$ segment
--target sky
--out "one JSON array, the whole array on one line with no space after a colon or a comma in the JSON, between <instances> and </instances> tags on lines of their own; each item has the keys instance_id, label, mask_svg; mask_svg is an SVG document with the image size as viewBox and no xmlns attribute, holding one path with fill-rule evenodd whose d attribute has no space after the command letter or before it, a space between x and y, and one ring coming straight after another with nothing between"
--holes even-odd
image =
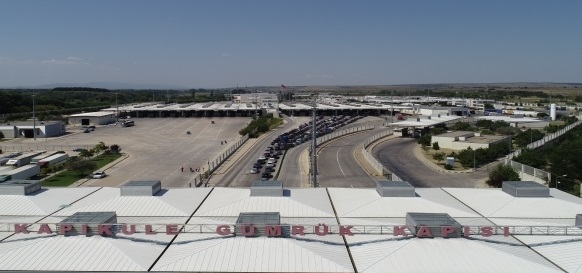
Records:
<instances>
[{"instance_id":1,"label":"sky","mask_svg":"<svg viewBox=\"0 0 582 273\"><path fill-rule=\"evenodd\" d=\"M552 82L582 82L582 1L466 1L342 1L338 0L296 1L178 1L107 1L53 1L2 0L0 22L0 87L27 86L57 83L117 82L122 83L163 84L193 88L221 88L238 86L373 85L444 83Z\"/></svg>"}]
</instances>

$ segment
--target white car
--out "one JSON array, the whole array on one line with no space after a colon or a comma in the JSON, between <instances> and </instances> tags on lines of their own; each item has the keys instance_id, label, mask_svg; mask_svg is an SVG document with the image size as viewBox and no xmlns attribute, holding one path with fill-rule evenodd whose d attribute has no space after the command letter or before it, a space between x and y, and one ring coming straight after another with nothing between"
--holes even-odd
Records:
<instances>
[{"instance_id":1,"label":"white car","mask_svg":"<svg viewBox=\"0 0 582 273\"><path fill-rule=\"evenodd\" d=\"M266 167L274 167L275 165L275 163L273 162L268 162L266 165Z\"/></svg>"},{"instance_id":2,"label":"white car","mask_svg":"<svg viewBox=\"0 0 582 273\"><path fill-rule=\"evenodd\" d=\"M273 158L269 158L267 162L268 163L276 163L277 161L277 159Z\"/></svg>"},{"instance_id":3,"label":"white car","mask_svg":"<svg viewBox=\"0 0 582 273\"><path fill-rule=\"evenodd\" d=\"M263 155L259 157L259 160L266 160L267 158Z\"/></svg>"},{"instance_id":4,"label":"white car","mask_svg":"<svg viewBox=\"0 0 582 273\"><path fill-rule=\"evenodd\" d=\"M256 168L252 168L250 172L251 174L255 174L259 173L259 170Z\"/></svg>"},{"instance_id":5,"label":"white car","mask_svg":"<svg viewBox=\"0 0 582 273\"><path fill-rule=\"evenodd\" d=\"M93 173L92 178L95 179L100 179L106 177L106 175L104 171L100 171Z\"/></svg>"}]
</instances>

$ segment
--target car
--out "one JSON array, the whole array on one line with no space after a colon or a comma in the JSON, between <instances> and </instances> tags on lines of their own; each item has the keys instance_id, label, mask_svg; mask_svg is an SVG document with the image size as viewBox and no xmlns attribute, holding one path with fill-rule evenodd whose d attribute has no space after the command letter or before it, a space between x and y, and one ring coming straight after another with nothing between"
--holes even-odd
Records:
<instances>
[{"instance_id":1,"label":"car","mask_svg":"<svg viewBox=\"0 0 582 273\"><path fill-rule=\"evenodd\" d=\"M93 172L92 177L94 179L100 179L106 177L106 175L104 171L98 171L94 173Z\"/></svg>"},{"instance_id":2,"label":"car","mask_svg":"<svg viewBox=\"0 0 582 273\"><path fill-rule=\"evenodd\" d=\"M250 172L252 174L260 173L258 172L260 171L256 168L252 168Z\"/></svg>"},{"instance_id":3,"label":"car","mask_svg":"<svg viewBox=\"0 0 582 273\"><path fill-rule=\"evenodd\" d=\"M271 178L272 176L270 173L266 172L262 174L262 177L265 178Z\"/></svg>"},{"instance_id":4,"label":"car","mask_svg":"<svg viewBox=\"0 0 582 273\"><path fill-rule=\"evenodd\" d=\"M273 172L274 172L274 171L273 167L266 167L264 171L265 172L269 172L267 173Z\"/></svg>"},{"instance_id":5,"label":"car","mask_svg":"<svg viewBox=\"0 0 582 273\"><path fill-rule=\"evenodd\" d=\"M280 150L279 150L277 151L276 152L277 155L281 155L284 153Z\"/></svg>"},{"instance_id":6,"label":"car","mask_svg":"<svg viewBox=\"0 0 582 273\"><path fill-rule=\"evenodd\" d=\"M79 152L86 151L86 149L82 148L76 148L72 150L75 152Z\"/></svg>"},{"instance_id":7,"label":"car","mask_svg":"<svg viewBox=\"0 0 582 273\"><path fill-rule=\"evenodd\" d=\"M277 161L277 159L273 157L272 157L268 159L267 163L272 162L272 163L276 163Z\"/></svg>"},{"instance_id":8,"label":"car","mask_svg":"<svg viewBox=\"0 0 582 273\"><path fill-rule=\"evenodd\" d=\"M82 132L85 133L89 133L92 131L90 129L86 129Z\"/></svg>"},{"instance_id":9,"label":"car","mask_svg":"<svg viewBox=\"0 0 582 273\"><path fill-rule=\"evenodd\" d=\"M267 181L270 179L267 177L261 177L261 179L259 180L263 181Z\"/></svg>"},{"instance_id":10,"label":"car","mask_svg":"<svg viewBox=\"0 0 582 273\"><path fill-rule=\"evenodd\" d=\"M258 169L262 168L262 164L258 163L254 163L253 166L253 168L257 168Z\"/></svg>"},{"instance_id":11,"label":"car","mask_svg":"<svg viewBox=\"0 0 582 273\"><path fill-rule=\"evenodd\" d=\"M263 155L259 157L259 160L263 160L263 161L267 159L264 155Z\"/></svg>"},{"instance_id":12,"label":"car","mask_svg":"<svg viewBox=\"0 0 582 273\"><path fill-rule=\"evenodd\" d=\"M275 165L275 163L273 162L268 162L266 165L267 169L269 167L273 168Z\"/></svg>"}]
</instances>

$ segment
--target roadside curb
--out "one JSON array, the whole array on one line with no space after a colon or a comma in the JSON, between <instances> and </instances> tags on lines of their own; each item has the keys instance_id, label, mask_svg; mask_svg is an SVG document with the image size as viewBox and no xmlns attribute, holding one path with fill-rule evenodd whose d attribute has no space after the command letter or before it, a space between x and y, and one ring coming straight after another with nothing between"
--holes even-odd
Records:
<instances>
[{"instance_id":1,"label":"roadside curb","mask_svg":"<svg viewBox=\"0 0 582 273\"><path fill-rule=\"evenodd\" d=\"M112 162L97 170L103 170L103 171L107 170L116 165L122 161L130 157L130 154L124 153L123 153L121 157ZM93 178L88 178L81 182L78 181L70 185L69 187L79 187L86 183L87 182Z\"/></svg>"}]
</instances>

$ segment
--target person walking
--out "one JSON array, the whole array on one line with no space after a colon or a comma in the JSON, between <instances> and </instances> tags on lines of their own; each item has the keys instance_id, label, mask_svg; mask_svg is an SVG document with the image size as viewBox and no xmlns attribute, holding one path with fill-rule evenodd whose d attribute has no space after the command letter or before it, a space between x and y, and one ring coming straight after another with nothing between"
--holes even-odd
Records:
<instances>
[{"instance_id":1,"label":"person walking","mask_svg":"<svg viewBox=\"0 0 582 273\"><path fill-rule=\"evenodd\" d=\"M181 170L182 173L184 169L184 168L182 165Z\"/></svg>"}]
</instances>

